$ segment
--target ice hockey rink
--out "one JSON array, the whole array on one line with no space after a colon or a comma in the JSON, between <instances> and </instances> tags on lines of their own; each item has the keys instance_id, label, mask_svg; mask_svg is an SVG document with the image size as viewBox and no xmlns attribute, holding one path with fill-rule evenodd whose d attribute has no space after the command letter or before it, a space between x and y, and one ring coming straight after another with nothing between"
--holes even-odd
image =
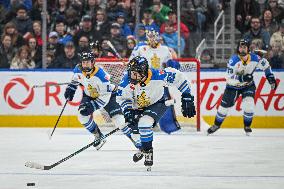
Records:
<instances>
[{"instance_id":1,"label":"ice hockey rink","mask_svg":"<svg viewBox=\"0 0 284 189\"><path fill-rule=\"evenodd\" d=\"M127 138L118 132L108 137L107 142L99 152L92 147L75 156L50 170L41 170L24 167L25 161L33 161L46 165L50 165L71 154L92 141L92 137L83 128L73 129L56 129L53 138L49 141L48 134L52 129L34 128L0 128L0 146L1 150L0 161L0 189L20 189L24 188L51 189L133 189L200 189L277 189L283 189L284 185L284 130L270 129L271 130L254 129L252 136L246 137L242 129L222 129L212 136L206 136L205 132L180 131L170 135L158 132L154 136L154 165L151 172L147 172L142 161L135 164L132 160L135 149ZM35 186L27 186L27 183L35 183ZM102 131L106 133L112 129L108 128Z\"/></svg>"}]
</instances>

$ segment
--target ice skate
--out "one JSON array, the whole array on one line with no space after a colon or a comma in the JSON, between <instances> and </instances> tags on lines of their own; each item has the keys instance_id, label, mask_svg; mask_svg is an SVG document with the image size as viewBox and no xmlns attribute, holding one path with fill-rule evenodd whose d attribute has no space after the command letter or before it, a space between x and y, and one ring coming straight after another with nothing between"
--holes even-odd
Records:
<instances>
[{"instance_id":1,"label":"ice skate","mask_svg":"<svg viewBox=\"0 0 284 189\"><path fill-rule=\"evenodd\" d=\"M97 128L94 134L95 138L94 142L95 142L93 146L98 150L105 144L106 140L107 139L104 139L104 136L101 132L98 127ZM103 139L101 139L102 137Z\"/></svg>"},{"instance_id":2,"label":"ice skate","mask_svg":"<svg viewBox=\"0 0 284 189\"><path fill-rule=\"evenodd\" d=\"M138 152L133 155L133 160L135 163L141 160L144 156L142 151L140 149Z\"/></svg>"},{"instance_id":3,"label":"ice skate","mask_svg":"<svg viewBox=\"0 0 284 189\"><path fill-rule=\"evenodd\" d=\"M247 136L251 136L250 135L252 131L251 127L249 126L245 126L244 129Z\"/></svg>"},{"instance_id":4,"label":"ice skate","mask_svg":"<svg viewBox=\"0 0 284 189\"><path fill-rule=\"evenodd\" d=\"M217 131L220 127L220 126L213 125L213 126L208 129L207 131L207 135L209 135Z\"/></svg>"},{"instance_id":5,"label":"ice skate","mask_svg":"<svg viewBox=\"0 0 284 189\"><path fill-rule=\"evenodd\" d=\"M151 150L145 151L144 152L145 159L144 164L147 168L147 171L151 171L151 168L153 164L153 149L149 149Z\"/></svg>"}]
</instances>

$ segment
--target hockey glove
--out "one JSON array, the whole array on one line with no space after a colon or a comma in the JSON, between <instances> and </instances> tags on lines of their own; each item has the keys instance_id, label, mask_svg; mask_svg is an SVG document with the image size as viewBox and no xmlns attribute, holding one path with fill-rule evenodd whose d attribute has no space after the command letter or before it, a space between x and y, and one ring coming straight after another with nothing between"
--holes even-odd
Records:
<instances>
[{"instance_id":1,"label":"hockey glove","mask_svg":"<svg viewBox=\"0 0 284 189\"><path fill-rule=\"evenodd\" d=\"M253 75L251 74L245 74L247 75L243 75L239 76L239 81L242 82L249 82L253 81Z\"/></svg>"},{"instance_id":2,"label":"hockey glove","mask_svg":"<svg viewBox=\"0 0 284 189\"><path fill-rule=\"evenodd\" d=\"M130 123L128 124L134 125L135 123L135 113L133 109L125 109L123 113L124 114L125 122Z\"/></svg>"},{"instance_id":3,"label":"hockey glove","mask_svg":"<svg viewBox=\"0 0 284 189\"><path fill-rule=\"evenodd\" d=\"M96 109L96 105L94 101L89 101L91 102L87 102L80 104L79 109L78 109L81 115L86 116L91 115Z\"/></svg>"},{"instance_id":4,"label":"hockey glove","mask_svg":"<svg viewBox=\"0 0 284 189\"><path fill-rule=\"evenodd\" d=\"M71 84L69 84L66 89L64 95L65 99L71 101L73 100L74 95L77 88L77 85Z\"/></svg>"},{"instance_id":5,"label":"hockey glove","mask_svg":"<svg viewBox=\"0 0 284 189\"><path fill-rule=\"evenodd\" d=\"M181 101L182 103L181 110L184 117L188 117L189 118L194 117L194 115L196 115L195 107L194 102L194 98L191 94L187 93L183 93L182 96Z\"/></svg>"},{"instance_id":6,"label":"hockey glove","mask_svg":"<svg viewBox=\"0 0 284 189\"><path fill-rule=\"evenodd\" d=\"M273 74L269 74L271 75L267 75L266 77L268 81L271 86L272 91L273 90L276 90L278 85L277 84L276 80Z\"/></svg>"}]
</instances>

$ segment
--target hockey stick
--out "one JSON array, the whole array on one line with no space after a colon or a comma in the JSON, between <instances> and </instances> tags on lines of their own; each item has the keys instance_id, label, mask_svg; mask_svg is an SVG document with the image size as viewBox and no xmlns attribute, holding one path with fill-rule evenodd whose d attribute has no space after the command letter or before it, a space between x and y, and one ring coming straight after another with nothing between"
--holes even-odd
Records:
<instances>
[{"instance_id":1,"label":"hockey stick","mask_svg":"<svg viewBox=\"0 0 284 189\"><path fill-rule=\"evenodd\" d=\"M49 137L50 140L55 130L60 119L65 108L67 104L68 100L66 100L64 105L59 116L53 129Z\"/></svg>"},{"instance_id":2,"label":"hockey stick","mask_svg":"<svg viewBox=\"0 0 284 189\"><path fill-rule=\"evenodd\" d=\"M26 167L38 169L45 170L49 170L55 167L69 159L85 150L92 146L93 146L93 144L98 142L99 141L104 139L113 134L119 130L119 128L117 128L113 130L105 135L104 135L98 139L89 144L85 146L73 153L66 157L51 165L43 165L33 162L26 162L25 165Z\"/></svg>"},{"instance_id":3,"label":"hockey stick","mask_svg":"<svg viewBox=\"0 0 284 189\"><path fill-rule=\"evenodd\" d=\"M115 54L116 57L122 60L122 57L121 56L117 51L110 41L108 39L107 44Z\"/></svg>"},{"instance_id":4,"label":"hockey stick","mask_svg":"<svg viewBox=\"0 0 284 189\"><path fill-rule=\"evenodd\" d=\"M67 85L70 83L55 83L53 84L39 85L33 85L32 89L33 88L40 88L48 86L54 86L63 85Z\"/></svg>"},{"instance_id":5,"label":"hockey stick","mask_svg":"<svg viewBox=\"0 0 284 189\"><path fill-rule=\"evenodd\" d=\"M127 63L128 62L125 62L121 56L117 51L111 42L110 42L108 39L107 44L111 49L114 53L115 56L121 61L122 61L122 62L126 67Z\"/></svg>"}]
</instances>

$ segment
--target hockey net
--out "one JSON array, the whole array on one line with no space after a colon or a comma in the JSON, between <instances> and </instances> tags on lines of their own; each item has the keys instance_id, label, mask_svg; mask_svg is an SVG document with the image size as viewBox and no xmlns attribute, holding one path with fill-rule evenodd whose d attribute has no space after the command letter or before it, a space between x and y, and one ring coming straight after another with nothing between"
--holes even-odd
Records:
<instances>
[{"instance_id":1,"label":"hockey net","mask_svg":"<svg viewBox=\"0 0 284 189\"><path fill-rule=\"evenodd\" d=\"M181 104L180 93L175 88L170 88L170 94L174 97L176 102L174 106L175 106L175 111L177 119L179 123L182 128L193 128L200 132L200 74L200 64L198 60L193 58L188 58L184 59L178 59L181 66L180 71L184 73L186 77L191 83L191 91L194 96L197 115L193 118L183 118L181 111ZM111 75L111 83L118 85L124 74L126 70L126 66L120 61L116 59L96 59L96 65L103 68L107 72ZM100 115L94 115L100 120L98 124L105 125L112 125L111 121L106 112L102 111Z\"/></svg>"}]
</instances>

